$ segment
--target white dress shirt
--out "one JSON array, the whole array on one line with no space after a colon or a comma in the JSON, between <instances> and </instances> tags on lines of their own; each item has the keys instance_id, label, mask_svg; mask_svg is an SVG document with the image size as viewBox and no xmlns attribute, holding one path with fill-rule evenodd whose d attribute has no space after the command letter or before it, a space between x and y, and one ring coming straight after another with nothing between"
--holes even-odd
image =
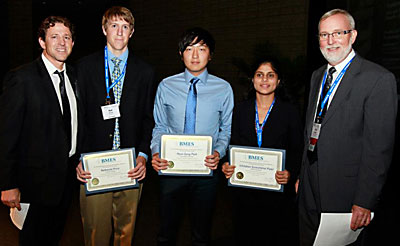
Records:
<instances>
[{"instance_id":1,"label":"white dress shirt","mask_svg":"<svg viewBox=\"0 0 400 246\"><path fill-rule=\"evenodd\" d=\"M67 74L66 70L66 66L64 63L62 71L64 71L65 82L65 86L70 106L71 118L71 148L69 154L70 158L76 151L77 129L77 104L74 92ZM54 88L58 98L61 112L63 111L61 94L59 88L60 79L58 75L53 73L58 70L42 53L42 59L53 83Z\"/></svg>"}]
</instances>

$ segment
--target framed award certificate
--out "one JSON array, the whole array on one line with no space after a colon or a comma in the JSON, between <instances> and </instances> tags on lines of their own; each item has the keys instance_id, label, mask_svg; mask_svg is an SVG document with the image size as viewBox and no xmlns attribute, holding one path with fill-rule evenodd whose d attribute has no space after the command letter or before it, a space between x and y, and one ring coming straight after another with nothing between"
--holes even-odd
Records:
<instances>
[{"instance_id":1,"label":"framed award certificate","mask_svg":"<svg viewBox=\"0 0 400 246\"><path fill-rule=\"evenodd\" d=\"M285 167L285 157L286 151L281 149L274 149L250 147L230 145L230 165L235 165L236 167L232 176L228 181L228 186L236 186L248 188L263 189L280 192L283 192L283 186L277 183L275 176L276 171L282 171Z\"/></svg>"},{"instance_id":2,"label":"framed award certificate","mask_svg":"<svg viewBox=\"0 0 400 246\"><path fill-rule=\"evenodd\" d=\"M83 169L90 172L92 178L87 180L86 187L86 194L102 193L110 191L120 190L138 187L138 183L136 179L132 179L128 177L128 171L136 166L136 157L134 148L127 149L113 150L83 154L81 155Z\"/></svg>"},{"instance_id":3,"label":"framed award certificate","mask_svg":"<svg viewBox=\"0 0 400 246\"><path fill-rule=\"evenodd\" d=\"M205 159L207 155L211 155L212 147L212 136L190 135L162 135L161 140L160 158L168 160L168 168L164 170L159 170L159 175L170 175L193 176L210 176L213 174L212 170L205 166Z\"/></svg>"}]
</instances>

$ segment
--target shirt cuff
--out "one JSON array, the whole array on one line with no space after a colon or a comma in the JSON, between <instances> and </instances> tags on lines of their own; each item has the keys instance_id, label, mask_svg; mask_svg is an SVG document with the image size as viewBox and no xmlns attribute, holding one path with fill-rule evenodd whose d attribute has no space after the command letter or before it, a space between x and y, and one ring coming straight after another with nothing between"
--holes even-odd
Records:
<instances>
[{"instance_id":1,"label":"shirt cuff","mask_svg":"<svg viewBox=\"0 0 400 246\"><path fill-rule=\"evenodd\" d=\"M141 156L145 158L145 159L147 163L148 157L148 155L144 154L146 153L140 152L139 152L138 156Z\"/></svg>"}]
</instances>

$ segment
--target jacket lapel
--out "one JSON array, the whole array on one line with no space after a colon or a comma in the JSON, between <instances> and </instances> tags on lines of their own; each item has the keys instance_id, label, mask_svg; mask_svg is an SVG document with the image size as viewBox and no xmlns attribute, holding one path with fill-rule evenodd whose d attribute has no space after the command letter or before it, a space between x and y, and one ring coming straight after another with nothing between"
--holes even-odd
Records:
<instances>
[{"instance_id":1,"label":"jacket lapel","mask_svg":"<svg viewBox=\"0 0 400 246\"><path fill-rule=\"evenodd\" d=\"M323 66L315 72L311 81L310 89L310 93L307 113L306 118L306 127L308 135L311 131L311 130L313 123L318 100L319 93L319 89L321 85L322 81L322 77L325 70L326 70L326 66Z\"/></svg>"},{"instance_id":2,"label":"jacket lapel","mask_svg":"<svg viewBox=\"0 0 400 246\"><path fill-rule=\"evenodd\" d=\"M62 122L62 112L56 92L53 83L41 57L40 56L37 60L38 70L38 75L39 73L41 79L40 81L42 85L43 91L43 97L48 99L49 103L49 107L53 108L56 113L58 119ZM51 105L55 105L56 106L51 106Z\"/></svg>"},{"instance_id":3,"label":"jacket lapel","mask_svg":"<svg viewBox=\"0 0 400 246\"><path fill-rule=\"evenodd\" d=\"M353 78L360 72L361 62L362 57L361 59L357 54L356 56L346 72L343 77L335 94L327 111L323 121L322 126L333 116L337 109L341 108L341 105L345 100L348 94L352 89L354 84L352 82Z\"/></svg>"},{"instance_id":4,"label":"jacket lapel","mask_svg":"<svg viewBox=\"0 0 400 246\"><path fill-rule=\"evenodd\" d=\"M137 75L138 75L137 71L137 67L135 63L134 57L131 53L128 57L125 75L120 102L120 105L124 105L126 104L126 100L128 100L130 90L131 91L132 91L131 87L135 86L135 83L131 83L137 80Z\"/></svg>"}]
</instances>

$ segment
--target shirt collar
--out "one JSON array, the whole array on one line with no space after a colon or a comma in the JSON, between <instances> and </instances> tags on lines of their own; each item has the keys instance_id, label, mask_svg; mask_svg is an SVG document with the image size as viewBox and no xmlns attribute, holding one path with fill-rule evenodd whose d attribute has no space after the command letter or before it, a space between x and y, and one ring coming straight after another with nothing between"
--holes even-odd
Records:
<instances>
[{"instance_id":1,"label":"shirt collar","mask_svg":"<svg viewBox=\"0 0 400 246\"><path fill-rule=\"evenodd\" d=\"M352 49L348 56L340 63L333 67L337 70L335 71L340 73L347 64L355 55L355 53L354 49ZM329 69L333 66L328 63L327 70L328 72L329 70Z\"/></svg>"},{"instance_id":2,"label":"shirt collar","mask_svg":"<svg viewBox=\"0 0 400 246\"><path fill-rule=\"evenodd\" d=\"M46 56L45 57L43 53L42 53L41 57L44 63L46 68L50 75L54 74L55 71L59 71L58 68L57 68L48 60ZM63 65L63 69L60 71L66 71L66 67L65 62Z\"/></svg>"},{"instance_id":3,"label":"shirt collar","mask_svg":"<svg viewBox=\"0 0 400 246\"><path fill-rule=\"evenodd\" d=\"M207 67L200 75L196 76L195 76L189 72L187 68L186 67L184 74L186 83L190 83L191 79L195 77L196 77L201 80L199 82L203 83L204 84L208 83L207 82L208 76L208 72Z\"/></svg>"},{"instance_id":4,"label":"shirt collar","mask_svg":"<svg viewBox=\"0 0 400 246\"><path fill-rule=\"evenodd\" d=\"M128 48L123 54L118 57L118 58L123 61L120 63L120 67L122 63L122 66L126 61L128 57L129 52ZM108 58L110 64L112 58L116 57L108 48Z\"/></svg>"}]
</instances>

